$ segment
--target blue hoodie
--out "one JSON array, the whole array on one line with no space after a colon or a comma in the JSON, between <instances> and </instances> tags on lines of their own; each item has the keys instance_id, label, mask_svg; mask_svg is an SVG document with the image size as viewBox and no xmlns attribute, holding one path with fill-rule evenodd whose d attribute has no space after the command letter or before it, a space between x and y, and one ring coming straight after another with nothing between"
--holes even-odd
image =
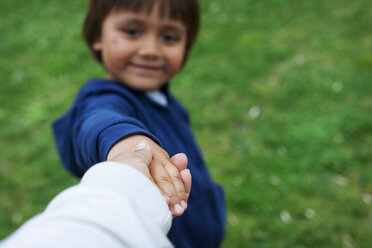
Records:
<instances>
[{"instance_id":1,"label":"blue hoodie","mask_svg":"<svg viewBox=\"0 0 372 248\"><path fill-rule=\"evenodd\" d=\"M176 247L219 247L224 237L225 225L225 206L222 188L212 181L190 127L188 112L180 104L169 92L166 85L161 90L166 96L168 104L164 106L152 100L143 92L133 90L123 85L109 80L96 79L89 82L82 87L73 105L67 113L53 123L53 128L59 154L65 167L76 176L80 177L93 165L99 162L105 161L108 154L113 145L125 137L135 134L142 134L148 136L160 145L171 156L181 152L186 154L188 158L188 166L192 175L192 189L188 203L188 209L181 217L175 218L168 236Z\"/></svg>"}]
</instances>

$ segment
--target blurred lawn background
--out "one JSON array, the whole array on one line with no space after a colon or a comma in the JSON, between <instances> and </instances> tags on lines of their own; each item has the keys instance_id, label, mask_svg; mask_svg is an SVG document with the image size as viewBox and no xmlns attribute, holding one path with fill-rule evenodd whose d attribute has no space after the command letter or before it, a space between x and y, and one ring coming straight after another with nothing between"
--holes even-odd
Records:
<instances>
[{"instance_id":1,"label":"blurred lawn background","mask_svg":"<svg viewBox=\"0 0 372 248\"><path fill-rule=\"evenodd\" d=\"M173 81L172 90L191 112L193 128L203 151L214 179L224 186L228 208L227 231L224 247L372 247L372 22L372 2L368 0L201 0L203 21L199 40L185 69ZM53 120L67 110L81 85L91 78L105 76L101 67L90 59L89 51L81 39L81 27L88 1L65 0L61 1L39 0L18 1L2 0L0 6L0 239L5 237L28 218L41 211L57 192L78 181L63 169L57 156L50 126Z\"/></svg>"}]
</instances>

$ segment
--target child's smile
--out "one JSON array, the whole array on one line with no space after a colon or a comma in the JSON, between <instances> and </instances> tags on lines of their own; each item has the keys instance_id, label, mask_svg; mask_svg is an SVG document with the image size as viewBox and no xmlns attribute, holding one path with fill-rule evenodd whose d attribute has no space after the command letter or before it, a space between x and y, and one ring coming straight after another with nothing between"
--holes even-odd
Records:
<instances>
[{"instance_id":1,"label":"child's smile","mask_svg":"<svg viewBox=\"0 0 372 248\"><path fill-rule=\"evenodd\" d=\"M156 5L150 13L142 12L137 13L133 12L114 11L109 14L102 25L101 38L92 45L94 49L101 52L104 65L107 71L107 78L123 83L136 90L149 91L158 89L178 72L182 66L185 53L186 37L186 30L185 26L182 22L173 20L168 18L161 18Z\"/></svg>"},{"instance_id":2,"label":"child's smile","mask_svg":"<svg viewBox=\"0 0 372 248\"><path fill-rule=\"evenodd\" d=\"M133 69L133 73L136 73L141 74L144 76L146 76L151 77L156 75L156 73L163 73L164 69L165 69L164 66L151 64L145 63L146 64L140 63L129 63L128 68L129 66L132 71Z\"/></svg>"}]
</instances>

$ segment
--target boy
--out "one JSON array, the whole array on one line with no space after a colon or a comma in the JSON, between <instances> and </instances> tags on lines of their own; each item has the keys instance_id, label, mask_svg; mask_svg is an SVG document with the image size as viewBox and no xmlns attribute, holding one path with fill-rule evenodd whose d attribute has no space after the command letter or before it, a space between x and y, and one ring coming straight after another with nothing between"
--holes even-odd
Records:
<instances>
[{"instance_id":1,"label":"boy","mask_svg":"<svg viewBox=\"0 0 372 248\"><path fill-rule=\"evenodd\" d=\"M150 173L158 187L168 196L175 216L182 216L175 219L168 235L175 247L216 247L220 245L224 234L225 210L222 189L212 181L190 128L188 114L168 90L169 80L180 71L196 38L199 26L199 8L197 0L91 0L84 26L84 36L94 56L106 69L107 78L92 80L82 87L71 109L53 125L59 152L65 167L77 176L82 176L89 167L98 162L110 159L120 153L132 151L139 141L146 140L151 148L153 158L150 168ZM176 177L178 172L172 165L172 160L177 159L174 155L181 152L187 154L189 168L193 176L193 191L188 201L188 211L181 215L186 208L186 196L181 179L174 181L172 186L166 184L167 179Z\"/></svg>"}]
</instances>

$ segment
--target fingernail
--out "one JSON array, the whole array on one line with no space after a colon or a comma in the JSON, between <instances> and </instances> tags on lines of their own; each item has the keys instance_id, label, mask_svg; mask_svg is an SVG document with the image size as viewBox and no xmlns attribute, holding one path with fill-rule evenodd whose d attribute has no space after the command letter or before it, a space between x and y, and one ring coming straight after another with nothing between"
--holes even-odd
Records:
<instances>
[{"instance_id":1,"label":"fingernail","mask_svg":"<svg viewBox=\"0 0 372 248\"><path fill-rule=\"evenodd\" d=\"M187 209L187 205L185 201L183 199L181 202L181 205L185 211L186 207Z\"/></svg>"},{"instance_id":2,"label":"fingernail","mask_svg":"<svg viewBox=\"0 0 372 248\"><path fill-rule=\"evenodd\" d=\"M174 210L175 214L182 214L184 211L184 209L178 204L177 203L174 207Z\"/></svg>"},{"instance_id":3,"label":"fingernail","mask_svg":"<svg viewBox=\"0 0 372 248\"><path fill-rule=\"evenodd\" d=\"M146 149L147 143L146 141L142 141L138 143L136 147L136 150L141 150Z\"/></svg>"},{"instance_id":4,"label":"fingernail","mask_svg":"<svg viewBox=\"0 0 372 248\"><path fill-rule=\"evenodd\" d=\"M186 193L186 197L189 198L190 194L188 193Z\"/></svg>"}]
</instances>

